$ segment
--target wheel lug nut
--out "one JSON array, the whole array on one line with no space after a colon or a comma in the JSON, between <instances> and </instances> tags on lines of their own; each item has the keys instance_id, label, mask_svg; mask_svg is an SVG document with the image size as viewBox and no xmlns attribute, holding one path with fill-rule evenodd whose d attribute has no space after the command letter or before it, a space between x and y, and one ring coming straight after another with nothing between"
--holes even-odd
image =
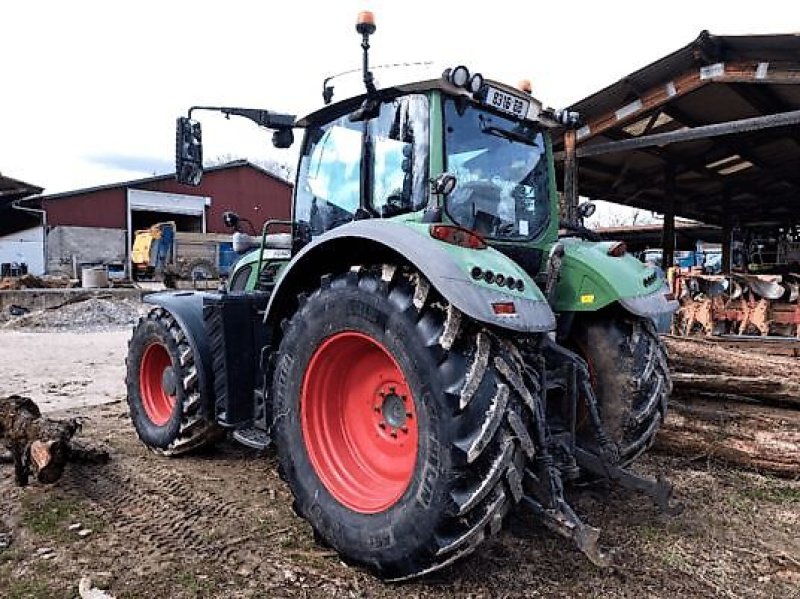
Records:
<instances>
[{"instance_id":1,"label":"wheel lug nut","mask_svg":"<svg viewBox=\"0 0 800 599\"><path fill-rule=\"evenodd\" d=\"M393 438L397 438L397 429L393 429L390 434Z\"/></svg>"},{"instance_id":2,"label":"wheel lug nut","mask_svg":"<svg viewBox=\"0 0 800 599\"><path fill-rule=\"evenodd\" d=\"M379 405L375 405L374 407L374 411L377 413L378 413L382 410L381 409Z\"/></svg>"},{"instance_id":3,"label":"wheel lug nut","mask_svg":"<svg viewBox=\"0 0 800 599\"><path fill-rule=\"evenodd\" d=\"M405 416L410 419L413 416L411 412L406 412Z\"/></svg>"},{"instance_id":4,"label":"wheel lug nut","mask_svg":"<svg viewBox=\"0 0 800 599\"><path fill-rule=\"evenodd\" d=\"M378 426L380 427L378 428L385 429L386 427L386 423L384 422L380 422Z\"/></svg>"},{"instance_id":5,"label":"wheel lug nut","mask_svg":"<svg viewBox=\"0 0 800 599\"><path fill-rule=\"evenodd\" d=\"M408 434L409 429L407 428L409 427L404 426L400 429L403 433Z\"/></svg>"}]
</instances>

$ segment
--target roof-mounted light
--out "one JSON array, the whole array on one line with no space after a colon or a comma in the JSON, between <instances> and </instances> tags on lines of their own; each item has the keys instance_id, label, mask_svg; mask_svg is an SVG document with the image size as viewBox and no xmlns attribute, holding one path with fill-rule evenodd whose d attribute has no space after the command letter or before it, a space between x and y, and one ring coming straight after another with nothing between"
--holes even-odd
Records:
<instances>
[{"instance_id":1,"label":"roof-mounted light","mask_svg":"<svg viewBox=\"0 0 800 599\"><path fill-rule=\"evenodd\" d=\"M527 94L532 94L532 85L530 79L521 79L517 85L517 89Z\"/></svg>"},{"instance_id":2,"label":"roof-mounted light","mask_svg":"<svg viewBox=\"0 0 800 599\"><path fill-rule=\"evenodd\" d=\"M479 73L475 73L469 80L467 88L471 93L475 94L479 92L483 88L484 84L484 80L483 76Z\"/></svg>"},{"instance_id":3,"label":"roof-mounted light","mask_svg":"<svg viewBox=\"0 0 800 599\"><path fill-rule=\"evenodd\" d=\"M470 73L466 66L460 65L450 69L446 69L443 74L443 78L457 87L464 88L470 80Z\"/></svg>"},{"instance_id":4,"label":"roof-mounted light","mask_svg":"<svg viewBox=\"0 0 800 599\"><path fill-rule=\"evenodd\" d=\"M365 10L358 13L356 28L357 32L362 35L372 35L376 30L374 12Z\"/></svg>"}]
</instances>

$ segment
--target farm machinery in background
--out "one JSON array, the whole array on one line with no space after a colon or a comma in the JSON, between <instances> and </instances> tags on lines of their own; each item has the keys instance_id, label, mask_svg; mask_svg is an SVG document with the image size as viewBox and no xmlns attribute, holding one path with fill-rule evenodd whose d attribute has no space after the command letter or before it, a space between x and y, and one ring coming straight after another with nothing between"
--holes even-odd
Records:
<instances>
[{"instance_id":1,"label":"farm machinery in background","mask_svg":"<svg viewBox=\"0 0 800 599\"><path fill-rule=\"evenodd\" d=\"M363 12L356 23L363 51L363 92L333 101L334 85L325 80L322 108L302 118L258 109L195 106L177 125L177 175L180 182L197 185L202 177L201 127L191 116L201 109L247 118L273 131L273 145L285 149L294 143L294 130L304 130L290 222L266 221L258 238L237 230L233 242L243 253L223 291L164 293L147 296L154 309L134 327L127 360L127 392L132 422L141 441L158 454L176 456L211 444L225 435L260 450L274 445L298 515L308 520L318 538L348 560L391 580L420 576L458 561L500 530L509 511L520 505L551 530L571 540L597 565L609 564L598 544L599 531L585 523L566 500L564 486L599 479L647 494L664 510L672 511L670 484L633 473L628 467L651 446L666 413L671 381L665 350L653 322L678 307L657 272L626 253L624 243L592 240L582 222L592 205L577 206L574 220L560 223L551 136L580 125L576 114L545 109L523 84L515 89L458 66L428 79L381 87L368 67L369 40L376 27L371 13ZM226 223L238 230L239 218L228 213Z\"/></svg>"},{"instance_id":2,"label":"farm machinery in background","mask_svg":"<svg viewBox=\"0 0 800 599\"><path fill-rule=\"evenodd\" d=\"M198 286L212 284L228 274L233 264L238 257L228 236L224 235L183 232L178 232L174 221L153 224L147 229L137 230L134 235L133 246L131 252L132 278L137 281L161 281L168 288L174 288L178 281L190 281L192 285Z\"/></svg>"},{"instance_id":3,"label":"farm machinery in background","mask_svg":"<svg viewBox=\"0 0 800 599\"><path fill-rule=\"evenodd\" d=\"M705 273L700 269L675 267L670 275L673 292L681 304L673 323L674 333L681 335L718 335L800 337L800 226L749 230L747 239L732 242L732 268L730 274Z\"/></svg>"}]
</instances>

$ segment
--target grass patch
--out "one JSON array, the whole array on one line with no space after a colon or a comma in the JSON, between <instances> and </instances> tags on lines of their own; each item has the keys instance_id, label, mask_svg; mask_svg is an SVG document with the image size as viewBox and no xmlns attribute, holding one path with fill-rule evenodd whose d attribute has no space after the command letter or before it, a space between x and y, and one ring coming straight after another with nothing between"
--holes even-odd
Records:
<instances>
[{"instance_id":1,"label":"grass patch","mask_svg":"<svg viewBox=\"0 0 800 599\"><path fill-rule=\"evenodd\" d=\"M197 577L194 573L187 571L182 571L176 577L177 587L179 588L190 597L199 597L207 595L214 587L214 582L211 578L201 579Z\"/></svg>"},{"instance_id":2,"label":"grass patch","mask_svg":"<svg viewBox=\"0 0 800 599\"><path fill-rule=\"evenodd\" d=\"M800 503L800 487L791 487L772 486L768 487L746 487L740 490L740 495L749 499L759 501L764 501L777 504L789 504Z\"/></svg>"},{"instance_id":3,"label":"grass patch","mask_svg":"<svg viewBox=\"0 0 800 599\"><path fill-rule=\"evenodd\" d=\"M6 599L53 599L66 596L62 594L58 594L45 583L41 581L33 580L16 580L11 582L7 590Z\"/></svg>"},{"instance_id":4,"label":"grass patch","mask_svg":"<svg viewBox=\"0 0 800 599\"><path fill-rule=\"evenodd\" d=\"M63 541L78 537L67 530L70 524L79 523L85 528L89 528L95 533L102 531L105 526L104 522L84 507L74 500L52 496L48 496L35 501L30 497L24 497L22 501L22 525L34 533L40 536Z\"/></svg>"}]
</instances>

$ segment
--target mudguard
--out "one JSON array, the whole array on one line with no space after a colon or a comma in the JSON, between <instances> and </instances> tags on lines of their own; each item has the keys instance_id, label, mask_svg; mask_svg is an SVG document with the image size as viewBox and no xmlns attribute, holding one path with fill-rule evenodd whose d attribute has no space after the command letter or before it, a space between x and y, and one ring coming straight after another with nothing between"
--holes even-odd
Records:
<instances>
[{"instance_id":1,"label":"mudguard","mask_svg":"<svg viewBox=\"0 0 800 599\"><path fill-rule=\"evenodd\" d=\"M575 239L561 239L565 250L554 300L554 311L559 312L594 312L616 302L626 310L638 316L656 319L663 315L670 315L678 309L678 303L671 295L668 288L655 270L629 255L615 257L608 254L609 249L617 242L588 242Z\"/></svg>"},{"instance_id":2,"label":"mudguard","mask_svg":"<svg viewBox=\"0 0 800 599\"><path fill-rule=\"evenodd\" d=\"M195 356L202 404L205 409L213 410L214 402L214 389L212 356L203 316L203 299L209 293L185 291L187 292L164 292L149 294L143 298L142 302L166 309L180 325ZM213 417L213 411L207 415Z\"/></svg>"},{"instance_id":3,"label":"mudguard","mask_svg":"<svg viewBox=\"0 0 800 599\"><path fill-rule=\"evenodd\" d=\"M439 293L464 314L477 321L518 332L535 333L550 331L555 328L555 317L541 292L532 279L515 263L495 249L470 249L442 242L431 237L428 224L380 220L363 220L351 222L325 233L303 248L282 271L267 309L267 319L278 320L286 316L287 307L297 292L310 289L317 285L321 275L367 261L374 263L379 260L397 263L407 262L425 276ZM524 281L524 291L513 290L471 277L471 271L475 266ZM513 302L515 313L510 315L496 315L491 304Z\"/></svg>"}]
</instances>

